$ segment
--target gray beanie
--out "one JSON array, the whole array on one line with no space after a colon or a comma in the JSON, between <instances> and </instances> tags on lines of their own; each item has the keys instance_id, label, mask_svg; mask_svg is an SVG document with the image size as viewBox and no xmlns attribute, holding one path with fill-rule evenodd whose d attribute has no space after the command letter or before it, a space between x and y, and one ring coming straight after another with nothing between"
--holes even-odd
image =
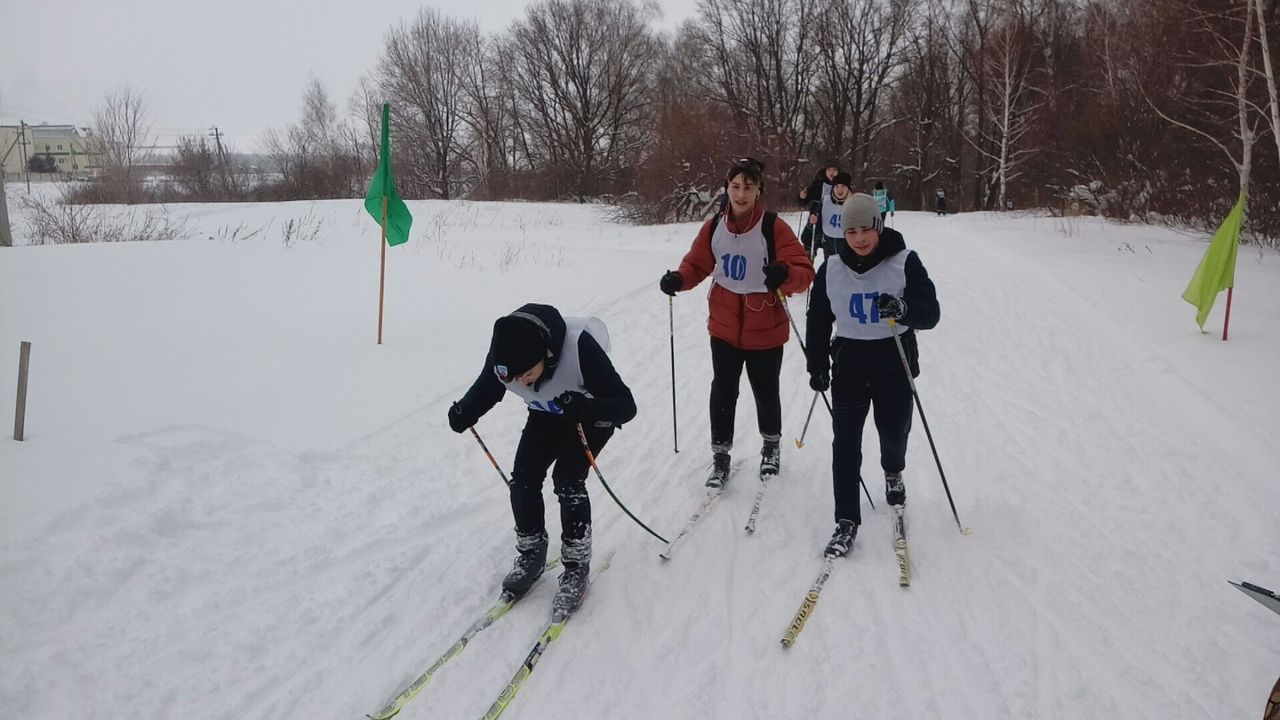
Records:
<instances>
[{"instance_id":1,"label":"gray beanie","mask_svg":"<svg viewBox=\"0 0 1280 720\"><path fill-rule=\"evenodd\" d=\"M843 230L872 228L879 232L884 227L877 201L871 196L864 193L857 193L850 196L843 204L841 219Z\"/></svg>"}]
</instances>

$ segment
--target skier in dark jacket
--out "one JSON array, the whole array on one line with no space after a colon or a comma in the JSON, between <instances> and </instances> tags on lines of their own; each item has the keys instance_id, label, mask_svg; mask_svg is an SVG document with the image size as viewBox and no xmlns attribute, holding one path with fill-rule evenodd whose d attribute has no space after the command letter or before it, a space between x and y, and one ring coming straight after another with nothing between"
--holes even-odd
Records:
<instances>
[{"instance_id":1,"label":"skier in dark jacket","mask_svg":"<svg viewBox=\"0 0 1280 720\"><path fill-rule=\"evenodd\" d=\"M829 192L823 197L811 203L809 210L810 214L809 223L818 225L822 230L818 242L813 242L814 248L806 243L805 247L810 253L811 258L817 256L820 242L823 258L829 257L843 241L841 226L843 202L851 195L851 176L842 170L833 177Z\"/></svg>"},{"instance_id":2,"label":"skier in dark jacket","mask_svg":"<svg viewBox=\"0 0 1280 720\"><path fill-rule=\"evenodd\" d=\"M457 434L466 431L510 391L528 403L528 417L517 448L511 477L510 500L515 522L517 555L513 570L504 578L503 589L517 596L527 591L545 568L548 545L541 488L548 470L553 463L552 481L561 511L561 556L564 568L552 607L567 614L577 609L586 591L591 553L591 509L585 481L590 467L576 429L581 425L593 454L597 456L616 428L636 416L635 400L606 353L609 346L608 330L598 318L565 318L552 306L528 303L495 322L489 351L481 372L463 398L452 405L448 415L450 426Z\"/></svg>"},{"instance_id":3,"label":"skier in dark jacket","mask_svg":"<svg viewBox=\"0 0 1280 720\"><path fill-rule=\"evenodd\" d=\"M817 272L807 316L807 364L814 391L832 390L834 438L833 443L833 479L837 527L826 549L827 556L842 557L848 553L860 524L861 440L867 413L872 410L880 441L881 462L886 481L886 500L890 506L902 506L906 498L902 477L913 408L912 392L887 320L895 319L913 378L919 373L916 331L936 327L940 314L935 288L917 254L906 248L902 234L884 226L876 199L859 192L844 203L842 221L845 240Z\"/></svg>"},{"instance_id":4,"label":"skier in dark jacket","mask_svg":"<svg viewBox=\"0 0 1280 720\"><path fill-rule=\"evenodd\" d=\"M806 188L801 190L798 196L801 203L805 208L811 209L814 203L821 203L823 199L829 195L836 177L842 172L837 161L829 158L816 173L812 181ZM802 231L800 239L802 244L812 255L816 255L816 251L813 247L814 233L817 221L811 216Z\"/></svg>"}]
</instances>

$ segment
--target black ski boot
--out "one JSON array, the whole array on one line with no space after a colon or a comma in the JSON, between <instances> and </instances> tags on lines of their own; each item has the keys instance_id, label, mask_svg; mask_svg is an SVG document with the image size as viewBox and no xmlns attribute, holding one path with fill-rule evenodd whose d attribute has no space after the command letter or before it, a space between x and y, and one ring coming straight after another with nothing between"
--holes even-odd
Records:
<instances>
[{"instance_id":1,"label":"black ski boot","mask_svg":"<svg viewBox=\"0 0 1280 720\"><path fill-rule=\"evenodd\" d=\"M902 506L905 502L905 487L901 472L886 472L885 476L886 488L886 501L889 506Z\"/></svg>"},{"instance_id":2,"label":"black ski boot","mask_svg":"<svg viewBox=\"0 0 1280 720\"><path fill-rule=\"evenodd\" d=\"M564 617L572 614L580 607L587 592L590 572L591 544L589 527L584 538L562 541L562 557L564 564L564 569L559 579L559 588L553 600L553 614Z\"/></svg>"},{"instance_id":3,"label":"black ski boot","mask_svg":"<svg viewBox=\"0 0 1280 720\"><path fill-rule=\"evenodd\" d=\"M829 558L845 557L851 549L859 526L851 520L839 520L836 528L825 550L825 556Z\"/></svg>"},{"instance_id":4,"label":"black ski boot","mask_svg":"<svg viewBox=\"0 0 1280 720\"><path fill-rule=\"evenodd\" d=\"M545 569L548 546L548 537L546 532L532 534L517 534L517 555L513 568L504 579L502 584L503 590L517 596L523 595L529 590Z\"/></svg>"},{"instance_id":5,"label":"black ski boot","mask_svg":"<svg viewBox=\"0 0 1280 720\"><path fill-rule=\"evenodd\" d=\"M768 476L775 476L779 474L780 470L780 446L777 440L772 441L766 440L762 448L761 455L760 473L762 480Z\"/></svg>"},{"instance_id":6,"label":"black ski boot","mask_svg":"<svg viewBox=\"0 0 1280 720\"><path fill-rule=\"evenodd\" d=\"M730 455L726 452L715 452L713 455L713 467L710 475L705 484L707 488L718 489L723 488L727 482L730 472Z\"/></svg>"}]
</instances>

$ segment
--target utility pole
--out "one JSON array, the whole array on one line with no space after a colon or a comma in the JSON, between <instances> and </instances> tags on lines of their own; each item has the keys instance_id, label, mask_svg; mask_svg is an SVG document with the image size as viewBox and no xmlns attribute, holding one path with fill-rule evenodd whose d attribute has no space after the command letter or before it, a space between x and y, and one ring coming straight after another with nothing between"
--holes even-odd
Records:
<instances>
[{"instance_id":1,"label":"utility pole","mask_svg":"<svg viewBox=\"0 0 1280 720\"><path fill-rule=\"evenodd\" d=\"M216 148L218 154L224 192L228 192L230 188L228 180L226 158L220 138L220 131L216 125L211 128L214 136Z\"/></svg>"},{"instance_id":2,"label":"utility pole","mask_svg":"<svg viewBox=\"0 0 1280 720\"><path fill-rule=\"evenodd\" d=\"M20 121L20 133L19 137L22 148L21 152L23 168L26 180L26 190L30 194L29 161L28 155L26 147L28 143L26 135L26 128L25 121Z\"/></svg>"},{"instance_id":3,"label":"utility pole","mask_svg":"<svg viewBox=\"0 0 1280 720\"><path fill-rule=\"evenodd\" d=\"M12 247L13 243L8 214L6 197L4 191L5 179L3 167L3 163L0 161L0 247Z\"/></svg>"}]
</instances>

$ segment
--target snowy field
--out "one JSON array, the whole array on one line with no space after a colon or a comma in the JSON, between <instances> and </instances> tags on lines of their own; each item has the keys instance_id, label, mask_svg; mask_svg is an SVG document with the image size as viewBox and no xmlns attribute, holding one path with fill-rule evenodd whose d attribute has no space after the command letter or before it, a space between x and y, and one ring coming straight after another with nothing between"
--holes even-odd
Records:
<instances>
[{"instance_id":1,"label":"snowy field","mask_svg":"<svg viewBox=\"0 0 1280 720\"><path fill-rule=\"evenodd\" d=\"M511 560L513 532L504 486L471 438L450 433L444 414L480 370L493 318L532 300L603 318L612 332L615 362L641 410L600 455L601 471L634 512L661 533L674 534L700 500L710 458L706 404L711 374L703 289L674 299L680 451L673 454L667 301L656 282L685 253L697 226L622 227L594 206L415 201L411 243L388 250L385 343L377 347L378 231L358 201L168 206L192 231L180 242L0 249L0 416L10 418L20 340L33 341L25 443L0 438L0 715L27 718L362 718L410 683L488 607ZM784 441L783 476L770 487L756 534L745 536L760 442L745 381L738 417L735 476L718 505L669 564L658 560L661 545L627 520L592 477L596 555L616 558L503 717L531 719L836 718L1139 720L1258 717L1280 667L1280 619L1226 584L1230 578L1280 588L1280 383L1280 256L1247 248L1240 252L1231 342L1221 343L1222 299L1201 335L1181 294L1205 247L1205 236L1089 219L900 213L894 221L935 278L943 314L938 328L922 334L919 391L968 537L954 523L921 425L913 434L906 475L914 584L900 590L886 510L869 511L851 557L840 561L798 643L786 651L777 643L819 567L832 526L829 419L817 414L803 449ZM554 583L547 581L444 667L401 718L480 718L525 655L547 619ZM783 364L784 432L798 435L812 396L794 338ZM525 412L509 397L476 427L508 470ZM864 468L875 497L883 496L872 429ZM19 244L26 237L19 185L8 187ZM558 535L556 504L548 488L548 525Z\"/></svg>"}]
</instances>

